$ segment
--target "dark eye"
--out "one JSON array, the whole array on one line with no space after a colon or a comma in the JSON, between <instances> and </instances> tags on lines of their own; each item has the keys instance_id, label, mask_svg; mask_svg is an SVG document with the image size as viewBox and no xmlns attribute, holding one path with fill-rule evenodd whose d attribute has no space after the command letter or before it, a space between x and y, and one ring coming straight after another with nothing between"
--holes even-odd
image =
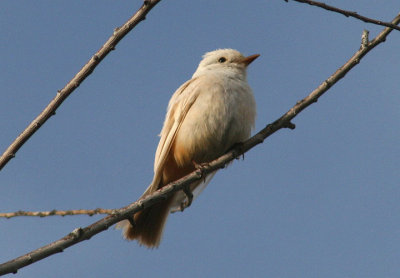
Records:
<instances>
[{"instance_id":1,"label":"dark eye","mask_svg":"<svg viewBox=\"0 0 400 278\"><path fill-rule=\"evenodd\" d=\"M219 63L222 63L226 62L226 58L224 57L220 57L218 60Z\"/></svg>"}]
</instances>

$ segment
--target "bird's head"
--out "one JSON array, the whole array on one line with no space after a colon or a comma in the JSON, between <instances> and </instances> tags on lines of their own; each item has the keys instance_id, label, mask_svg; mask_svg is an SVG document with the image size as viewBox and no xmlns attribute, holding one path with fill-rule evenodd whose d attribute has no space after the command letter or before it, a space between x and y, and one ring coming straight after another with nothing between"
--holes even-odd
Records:
<instances>
[{"instance_id":1,"label":"bird's head","mask_svg":"<svg viewBox=\"0 0 400 278\"><path fill-rule=\"evenodd\" d=\"M194 77L210 72L210 71L221 72L236 74L241 74L246 75L246 69L248 65L258 57L261 55L256 54L246 57L236 50L232 49L217 49L219 50L212 51L205 54L196 71L193 76Z\"/></svg>"}]
</instances>

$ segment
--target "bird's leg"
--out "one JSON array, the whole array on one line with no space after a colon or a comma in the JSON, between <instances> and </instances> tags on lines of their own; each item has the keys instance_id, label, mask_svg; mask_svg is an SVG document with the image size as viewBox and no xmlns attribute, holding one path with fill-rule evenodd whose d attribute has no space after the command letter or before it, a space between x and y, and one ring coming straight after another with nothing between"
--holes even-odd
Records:
<instances>
[{"instance_id":1,"label":"bird's leg","mask_svg":"<svg viewBox=\"0 0 400 278\"><path fill-rule=\"evenodd\" d=\"M196 169L198 169L202 170L204 167L209 166L209 163L206 162L202 163L197 163L196 161L192 160L192 163Z\"/></svg>"},{"instance_id":2,"label":"bird's leg","mask_svg":"<svg viewBox=\"0 0 400 278\"><path fill-rule=\"evenodd\" d=\"M187 200L183 201L180 206L180 211L182 211L191 205L193 200L193 194L190 188L190 185L188 185L183 187L183 191L185 194L187 198ZM202 173L204 168L210 164L206 163L200 163L200 164L193 160L192 159L192 163L196 169L200 170ZM204 180L205 182L205 178L204 176Z\"/></svg>"},{"instance_id":3,"label":"bird's leg","mask_svg":"<svg viewBox=\"0 0 400 278\"><path fill-rule=\"evenodd\" d=\"M187 198L187 200L182 202L180 206L181 211L183 211L183 210L191 205L193 200L193 194L190 189L190 185L188 185L183 187L183 191L185 194Z\"/></svg>"},{"instance_id":4,"label":"bird's leg","mask_svg":"<svg viewBox=\"0 0 400 278\"><path fill-rule=\"evenodd\" d=\"M210 165L206 162L202 163L197 163L196 161L192 160L192 163L196 169L200 171L203 178L203 182L207 181L205 180L206 176L204 174L204 168Z\"/></svg>"}]
</instances>

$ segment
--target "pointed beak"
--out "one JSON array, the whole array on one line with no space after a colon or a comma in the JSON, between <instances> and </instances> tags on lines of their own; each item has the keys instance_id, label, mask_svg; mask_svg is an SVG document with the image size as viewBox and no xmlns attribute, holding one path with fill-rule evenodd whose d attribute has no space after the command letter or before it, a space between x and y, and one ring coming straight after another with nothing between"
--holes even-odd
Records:
<instances>
[{"instance_id":1,"label":"pointed beak","mask_svg":"<svg viewBox=\"0 0 400 278\"><path fill-rule=\"evenodd\" d=\"M257 58L261 55L259 54L255 54L247 57L245 57L239 62L245 65L246 67L251 63Z\"/></svg>"}]
</instances>

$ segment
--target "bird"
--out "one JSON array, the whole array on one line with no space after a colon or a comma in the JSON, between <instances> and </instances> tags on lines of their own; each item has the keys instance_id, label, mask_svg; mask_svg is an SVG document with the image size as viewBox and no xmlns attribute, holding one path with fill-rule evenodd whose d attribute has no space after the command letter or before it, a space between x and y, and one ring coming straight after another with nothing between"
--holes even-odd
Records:
<instances>
[{"instance_id":1,"label":"bird","mask_svg":"<svg viewBox=\"0 0 400 278\"><path fill-rule=\"evenodd\" d=\"M253 93L247 81L246 67L261 55L257 54L246 57L238 51L233 49L219 49L205 53L192 77L178 88L172 96L169 102L163 126L160 135L160 140L155 155L153 180L143 194L140 200L171 182L175 181L194 171L201 165L217 158L225 153L234 146L248 139L255 124L256 112L256 105ZM159 246L167 218L170 212L181 210L190 205L193 198L196 198L207 185L216 172L212 172L205 179L189 184L189 191L175 193L170 197L134 214L132 219L120 222L117 227L123 229L123 237L128 240L137 240L140 244L152 249Z\"/></svg>"}]
</instances>

